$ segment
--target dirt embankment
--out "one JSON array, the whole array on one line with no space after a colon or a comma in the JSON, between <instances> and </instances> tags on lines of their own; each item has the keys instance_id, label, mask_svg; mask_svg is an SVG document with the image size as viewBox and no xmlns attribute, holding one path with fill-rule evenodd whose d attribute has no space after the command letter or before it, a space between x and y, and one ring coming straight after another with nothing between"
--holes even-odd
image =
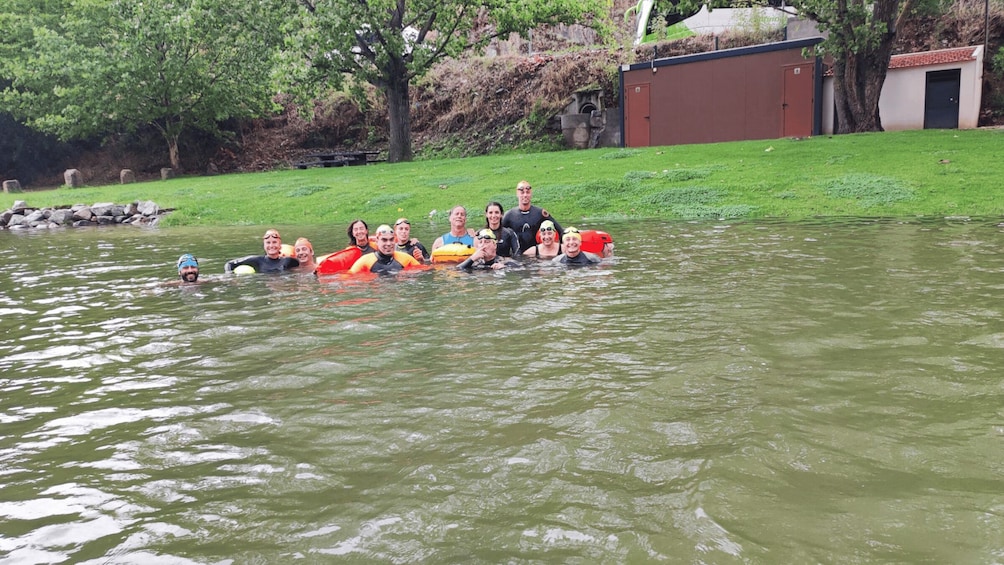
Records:
<instances>
[{"instance_id":1,"label":"dirt embankment","mask_svg":"<svg viewBox=\"0 0 1004 565\"><path fill-rule=\"evenodd\" d=\"M535 30L532 43L516 38L492 46L494 55L440 63L412 87L412 131L416 155L469 156L548 140L559 144L555 118L572 100L575 92L587 89L601 89L604 108L618 107L618 65L642 60L707 51L715 48L713 38L701 37L631 49L591 49L575 42L592 39L573 28ZM306 119L291 105L279 116L234 124L234 139L223 144L207 140L192 140L183 155L188 171L259 171L290 166L302 155L318 149L387 149L386 108L375 92L362 107L341 93L316 101L313 119ZM899 35L896 53L983 44L982 13L978 19L966 11L941 18L915 18ZM116 182L121 168L133 168L142 177L156 177L166 157L156 150L156 141L151 141L145 153L114 145L90 154L79 167L88 179ZM981 125L1004 123L1004 81L989 72L985 74L984 109ZM765 41L763 37L751 38L739 34L719 37L719 49ZM996 53L1004 26L1004 18L993 16L990 53ZM631 27L623 22L615 32L619 44L630 44ZM634 2L619 0L613 11L618 14Z\"/></svg>"}]
</instances>

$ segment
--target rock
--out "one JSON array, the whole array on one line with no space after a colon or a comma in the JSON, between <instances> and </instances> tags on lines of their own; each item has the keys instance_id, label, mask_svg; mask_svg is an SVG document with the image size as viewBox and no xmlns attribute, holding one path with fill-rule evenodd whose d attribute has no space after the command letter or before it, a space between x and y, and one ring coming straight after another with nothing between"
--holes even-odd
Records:
<instances>
[{"instance_id":1,"label":"rock","mask_svg":"<svg viewBox=\"0 0 1004 565\"><path fill-rule=\"evenodd\" d=\"M22 192L22 188L18 180L7 180L3 182L3 193L18 193Z\"/></svg>"},{"instance_id":2,"label":"rock","mask_svg":"<svg viewBox=\"0 0 1004 565\"><path fill-rule=\"evenodd\" d=\"M67 187L76 188L83 186L83 182L82 175L78 169L67 169L64 173L64 183Z\"/></svg>"},{"instance_id":3,"label":"rock","mask_svg":"<svg viewBox=\"0 0 1004 565\"><path fill-rule=\"evenodd\" d=\"M145 201L138 203L137 209L139 213L143 214L145 216L155 216L159 214L160 210L159 206L155 203L151 201Z\"/></svg>"},{"instance_id":4,"label":"rock","mask_svg":"<svg viewBox=\"0 0 1004 565\"><path fill-rule=\"evenodd\" d=\"M94 216L102 216L111 215L111 211L114 206L114 203L96 203L90 206L90 209Z\"/></svg>"},{"instance_id":5,"label":"rock","mask_svg":"<svg viewBox=\"0 0 1004 565\"><path fill-rule=\"evenodd\" d=\"M68 209L61 209L53 211L49 219L51 223L52 222L59 225L64 225L71 221L74 213Z\"/></svg>"},{"instance_id":6,"label":"rock","mask_svg":"<svg viewBox=\"0 0 1004 565\"><path fill-rule=\"evenodd\" d=\"M77 209L73 212L72 219L80 221L90 222L94 215L90 207L85 206Z\"/></svg>"},{"instance_id":7,"label":"rock","mask_svg":"<svg viewBox=\"0 0 1004 565\"><path fill-rule=\"evenodd\" d=\"M44 211L40 210L36 210L25 216L23 223L31 224L39 222L45 219Z\"/></svg>"},{"instance_id":8,"label":"rock","mask_svg":"<svg viewBox=\"0 0 1004 565\"><path fill-rule=\"evenodd\" d=\"M64 226L78 227L100 225L130 224L139 225L155 225L165 211L152 201L134 202L128 204L98 203L91 205L78 204L38 209L28 207L25 201L16 201L14 207L0 213L0 228L15 229L43 228L48 229Z\"/></svg>"},{"instance_id":9,"label":"rock","mask_svg":"<svg viewBox=\"0 0 1004 565\"><path fill-rule=\"evenodd\" d=\"M120 173L120 184L128 184L135 183L136 179L134 171L127 169L122 169Z\"/></svg>"},{"instance_id":10,"label":"rock","mask_svg":"<svg viewBox=\"0 0 1004 565\"><path fill-rule=\"evenodd\" d=\"M166 167L161 169L161 176L162 180L166 180L175 178L175 171L171 168Z\"/></svg>"}]
</instances>

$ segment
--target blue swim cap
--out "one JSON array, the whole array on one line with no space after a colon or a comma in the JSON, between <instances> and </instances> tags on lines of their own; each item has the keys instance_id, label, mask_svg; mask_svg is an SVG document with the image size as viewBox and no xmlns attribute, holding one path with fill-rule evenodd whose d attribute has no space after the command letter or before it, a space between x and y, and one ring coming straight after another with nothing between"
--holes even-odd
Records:
<instances>
[{"instance_id":1,"label":"blue swim cap","mask_svg":"<svg viewBox=\"0 0 1004 565\"><path fill-rule=\"evenodd\" d=\"M177 263L177 267L179 272L185 267L194 267L198 268L199 265L195 257L191 254L186 253L180 256Z\"/></svg>"}]
</instances>

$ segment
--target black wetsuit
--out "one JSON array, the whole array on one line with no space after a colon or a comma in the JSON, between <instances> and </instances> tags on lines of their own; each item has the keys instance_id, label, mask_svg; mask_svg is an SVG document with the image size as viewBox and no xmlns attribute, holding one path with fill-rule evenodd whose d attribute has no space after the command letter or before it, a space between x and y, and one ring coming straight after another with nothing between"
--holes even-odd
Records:
<instances>
[{"instance_id":1,"label":"black wetsuit","mask_svg":"<svg viewBox=\"0 0 1004 565\"><path fill-rule=\"evenodd\" d=\"M422 256L420 260L423 261L428 261L430 258L430 254L423 244L419 242L413 244L409 239L409 242L403 245L398 243L395 250L414 256L413 252L416 248L420 250Z\"/></svg>"},{"instance_id":2,"label":"black wetsuit","mask_svg":"<svg viewBox=\"0 0 1004 565\"><path fill-rule=\"evenodd\" d=\"M372 245L368 244L364 246L359 246L354 242L349 245L357 247L361 251L363 255L370 253L375 253L377 250Z\"/></svg>"},{"instance_id":3,"label":"black wetsuit","mask_svg":"<svg viewBox=\"0 0 1004 565\"><path fill-rule=\"evenodd\" d=\"M555 263L570 265L587 265L599 263L602 260L597 255L586 252L581 252L573 258L563 254L559 255L551 260Z\"/></svg>"},{"instance_id":4,"label":"black wetsuit","mask_svg":"<svg viewBox=\"0 0 1004 565\"><path fill-rule=\"evenodd\" d=\"M517 258L522 255L522 248L520 245L519 239L514 231L507 227L501 227L496 230L492 230L496 237L497 245L497 256Z\"/></svg>"},{"instance_id":5,"label":"black wetsuit","mask_svg":"<svg viewBox=\"0 0 1004 565\"><path fill-rule=\"evenodd\" d=\"M491 270L495 264L504 262L504 258L497 255L490 260L479 259L477 260L473 260L469 258L457 265L457 270L473 271L474 270Z\"/></svg>"},{"instance_id":6,"label":"black wetsuit","mask_svg":"<svg viewBox=\"0 0 1004 565\"><path fill-rule=\"evenodd\" d=\"M299 261L295 258L282 256L272 259L265 255L259 256L248 256L241 259L237 259L229 261L225 264L225 273L231 273L235 267L242 265L247 265L253 267L257 273L280 273L299 266Z\"/></svg>"},{"instance_id":7,"label":"black wetsuit","mask_svg":"<svg viewBox=\"0 0 1004 565\"><path fill-rule=\"evenodd\" d=\"M554 224L558 234L562 234L562 229L559 223L544 210L539 207L531 205L530 209L525 212L516 207L507 211L502 220L502 226L512 229L517 235L521 251L525 250L536 244L536 235L542 222L550 219Z\"/></svg>"},{"instance_id":8,"label":"black wetsuit","mask_svg":"<svg viewBox=\"0 0 1004 565\"><path fill-rule=\"evenodd\" d=\"M367 272L378 274L393 274L404 270L406 264L411 264L415 265L419 264L413 257L402 252L396 251L391 255L386 255L376 250L374 253L364 255L350 268L350 273Z\"/></svg>"}]
</instances>

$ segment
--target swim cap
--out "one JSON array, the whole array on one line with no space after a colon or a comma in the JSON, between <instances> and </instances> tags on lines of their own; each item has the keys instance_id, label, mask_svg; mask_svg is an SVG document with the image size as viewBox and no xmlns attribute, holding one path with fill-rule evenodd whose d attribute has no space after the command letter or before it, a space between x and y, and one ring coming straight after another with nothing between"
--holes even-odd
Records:
<instances>
[{"instance_id":1,"label":"swim cap","mask_svg":"<svg viewBox=\"0 0 1004 565\"><path fill-rule=\"evenodd\" d=\"M302 237L295 240L294 248L302 245L308 247L313 254L313 248L311 242L306 238Z\"/></svg>"},{"instance_id":2,"label":"swim cap","mask_svg":"<svg viewBox=\"0 0 1004 565\"><path fill-rule=\"evenodd\" d=\"M394 233L393 229L389 225L383 224L378 226L375 232L375 234L387 233L393 235Z\"/></svg>"},{"instance_id":3,"label":"swim cap","mask_svg":"<svg viewBox=\"0 0 1004 565\"><path fill-rule=\"evenodd\" d=\"M195 257L191 254L186 253L180 256L177 262L177 267L179 272L186 267L197 267L198 269L199 265Z\"/></svg>"},{"instance_id":4,"label":"swim cap","mask_svg":"<svg viewBox=\"0 0 1004 565\"><path fill-rule=\"evenodd\" d=\"M477 239L489 239L495 242L496 238L494 232L490 229L481 229L477 234Z\"/></svg>"},{"instance_id":5,"label":"swim cap","mask_svg":"<svg viewBox=\"0 0 1004 565\"><path fill-rule=\"evenodd\" d=\"M555 230L555 226L552 220L544 220L540 225L539 230L543 230L547 228L552 229L550 230Z\"/></svg>"},{"instance_id":6,"label":"swim cap","mask_svg":"<svg viewBox=\"0 0 1004 565\"><path fill-rule=\"evenodd\" d=\"M581 241L582 237L578 229L573 227L569 227L564 231L563 241L573 238Z\"/></svg>"},{"instance_id":7,"label":"swim cap","mask_svg":"<svg viewBox=\"0 0 1004 565\"><path fill-rule=\"evenodd\" d=\"M268 229L265 233L263 237L263 239L267 239L271 237L273 237L281 239L281 237L278 231L274 229Z\"/></svg>"}]
</instances>

